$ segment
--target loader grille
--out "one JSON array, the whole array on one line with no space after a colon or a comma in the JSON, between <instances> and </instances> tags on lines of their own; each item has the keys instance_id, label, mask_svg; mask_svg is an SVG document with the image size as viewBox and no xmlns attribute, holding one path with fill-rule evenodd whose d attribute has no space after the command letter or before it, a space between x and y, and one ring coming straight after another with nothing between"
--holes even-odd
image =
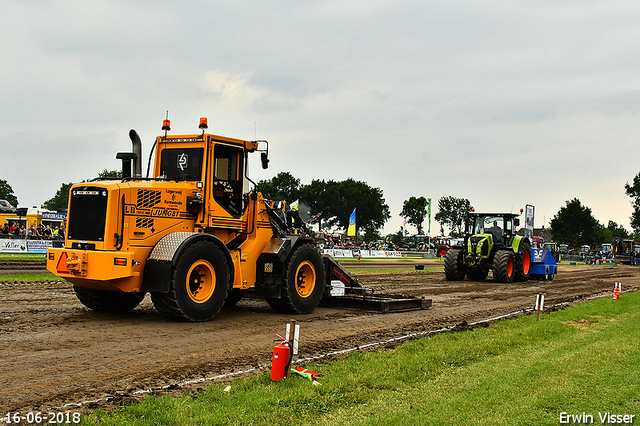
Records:
<instances>
[{"instance_id":1,"label":"loader grille","mask_svg":"<svg viewBox=\"0 0 640 426\"><path fill-rule=\"evenodd\" d=\"M136 228L152 228L154 225L154 219L152 218L136 218Z\"/></svg>"},{"instance_id":2,"label":"loader grille","mask_svg":"<svg viewBox=\"0 0 640 426\"><path fill-rule=\"evenodd\" d=\"M142 209L151 208L158 204L161 200L161 192L159 191L151 190L139 189L137 193L137 198L136 207Z\"/></svg>"},{"instance_id":3,"label":"loader grille","mask_svg":"<svg viewBox=\"0 0 640 426\"><path fill-rule=\"evenodd\" d=\"M104 241L105 224L108 196L108 192L106 189L97 187L76 187L71 192L70 208L68 218L68 239L87 241Z\"/></svg>"}]
</instances>

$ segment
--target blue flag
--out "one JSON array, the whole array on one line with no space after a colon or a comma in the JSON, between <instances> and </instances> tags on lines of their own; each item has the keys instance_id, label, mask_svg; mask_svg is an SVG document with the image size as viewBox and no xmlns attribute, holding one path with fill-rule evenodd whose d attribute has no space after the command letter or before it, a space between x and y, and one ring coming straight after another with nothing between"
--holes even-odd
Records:
<instances>
[{"instance_id":1,"label":"blue flag","mask_svg":"<svg viewBox=\"0 0 640 426\"><path fill-rule=\"evenodd\" d=\"M355 236L356 234L356 209L355 207L349 219L349 225L348 229L347 236Z\"/></svg>"}]
</instances>

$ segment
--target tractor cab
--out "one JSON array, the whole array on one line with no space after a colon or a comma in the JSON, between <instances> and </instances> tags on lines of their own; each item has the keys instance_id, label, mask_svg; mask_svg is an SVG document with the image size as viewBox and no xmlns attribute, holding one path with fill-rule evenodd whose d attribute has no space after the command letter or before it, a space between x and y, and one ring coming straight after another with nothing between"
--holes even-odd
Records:
<instances>
[{"instance_id":1,"label":"tractor cab","mask_svg":"<svg viewBox=\"0 0 640 426\"><path fill-rule=\"evenodd\" d=\"M472 213L468 217L466 233L471 236L480 235L485 235L492 239L492 243L503 244L514 234L514 225L519 226L519 219L514 214L498 214Z\"/></svg>"}]
</instances>

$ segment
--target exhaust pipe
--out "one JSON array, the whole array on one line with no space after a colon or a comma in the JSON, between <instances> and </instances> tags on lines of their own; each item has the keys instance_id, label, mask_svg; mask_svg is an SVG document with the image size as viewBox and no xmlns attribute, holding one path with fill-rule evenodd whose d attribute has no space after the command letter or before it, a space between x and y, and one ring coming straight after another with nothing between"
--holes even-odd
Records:
<instances>
[{"instance_id":1,"label":"exhaust pipe","mask_svg":"<svg viewBox=\"0 0 640 426\"><path fill-rule=\"evenodd\" d=\"M136 156L133 160L133 167L132 174L134 178L142 178L142 170L141 166L142 162L142 145L140 137L134 129L130 129L129 136L132 142L133 147L132 150Z\"/></svg>"}]
</instances>

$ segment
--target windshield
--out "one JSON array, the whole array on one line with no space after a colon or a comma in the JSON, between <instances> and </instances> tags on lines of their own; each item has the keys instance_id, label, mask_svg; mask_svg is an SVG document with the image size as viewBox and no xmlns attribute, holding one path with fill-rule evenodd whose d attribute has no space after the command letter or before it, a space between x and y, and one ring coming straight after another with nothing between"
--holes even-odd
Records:
<instances>
[{"instance_id":1,"label":"windshield","mask_svg":"<svg viewBox=\"0 0 640 426\"><path fill-rule=\"evenodd\" d=\"M475 218L473 234L495 233L499 235L504 233L504 218L500 216L481 216Z\"/></svg>"},{"instance_id":2,"label":"windshield","mask_svg":"<svg viewBox=\"0 0 640 426\"><path fill-rule=\"evenodd\" d=\"M201 180L203 157L204 148L172 148L162 150L162 172L168 179L177 180L183 180L196 181Z\"/></svg>"}]
</instances>

